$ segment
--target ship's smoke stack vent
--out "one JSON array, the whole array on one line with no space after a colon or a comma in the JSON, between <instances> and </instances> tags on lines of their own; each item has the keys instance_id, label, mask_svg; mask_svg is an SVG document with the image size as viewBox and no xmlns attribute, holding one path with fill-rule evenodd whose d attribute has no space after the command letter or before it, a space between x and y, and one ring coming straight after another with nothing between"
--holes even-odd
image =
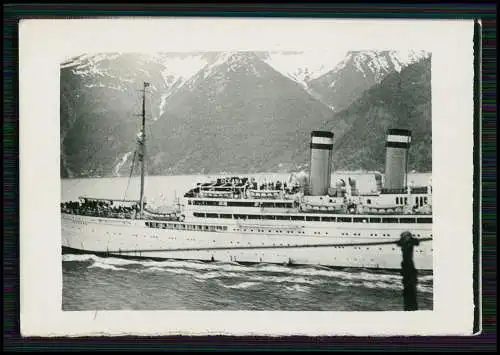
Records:
<instances>
[{"instance_id":1,"label":"ship's smoke stack vent","mask_svg":"<svg viewBox=\"0 0 500 355\"><path fill-rule=\"evenodd\" d=\"M331 178L333 140L334 134L329 131L314 131L311 133L310 152L310 167L309 190L309 194L313 196L320 196L327 195L330 186Z\"/></svg>"},{"instance_id":2,"label":"ship's smoke stack vent","mask_svg":"<svg viewBox=\"0 0 500 355\"><path fill-rule=\"evenodd\" d=\"M386 154L385 177L384 187L388 190L397 190L406 188L407 182L408 153L411 142L411 131L404 129L389 129L387 133L386 144Z\"/></svg>"}]
</instances>

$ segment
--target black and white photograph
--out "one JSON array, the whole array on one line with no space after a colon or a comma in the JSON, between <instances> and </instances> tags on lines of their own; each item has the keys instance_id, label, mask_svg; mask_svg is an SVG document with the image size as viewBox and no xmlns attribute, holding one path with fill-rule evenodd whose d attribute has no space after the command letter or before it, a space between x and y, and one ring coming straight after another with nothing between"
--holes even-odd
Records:
<instances>
[{"instance_id":1,"label":"black and white photograph","mask_svg":"<svg viewBox=\"0 0 500 355\"><path fill-rule=\"evenodd\" d=\"M406 232L419 243L413 250L421 309L432 309L432 201L431 52L364 51L355 49L347 52L227 52L135 54L129 53L102 53L79 56L61 64L61 170L62 186L63 310L126 309L251 310L336 310L340 311L401 310L401 283L399 271L403 254L395 242Z\"/></svg>"},{"instance_id":2,"label":"black and white photograph","mask_svg":"<svg viewBox=\"0 0 500 355\"><path fill-rule=\"evenodd\" d=\"M49 209L58 224L52 255L58 255L58 304L65 317L88 312L90 318L107 311L201 311L294 314L322 311L321 322L328 323L327 314L372 314L372 320L387 314L432 314L439 306L435 289L442 291L438 253L454 238L463 238L455 246L470 244L472 232L460 226L469 216L440 218L438 212L471 203L465 186L465 201L453 191L471 176L457 177L451 164L472 162L469 145L454 151L460 133L471 139L472 109L456 119L439 109L444 89L450 98L460 86L449 87L439 71L444 59L436 44L419 39L418 22L407 25L414 37L397 35L394 22L330 21L286 27L283 22L240 20L188 20L183 34L179 21L170 20L160 35L151 28L162 28L161 23L144 21L143 33L136 33L135 46L128 43L125 33L96 32L94 46L78 45L78 36L62 54L50 56L53 80L50 103L53 125L51 163L56 199ZM263 33L273 27L276 31L260 42ZM455 221L462 235L457 235L448 221ZM281 41L287 28L291 29L287 43ZM455 61L467 64L472 57ZM234 26L233 38L226 27ZM152 36L140 40L144 32ZM115 22L108 29L119 28Z\"/></svg>"}]
</instances>

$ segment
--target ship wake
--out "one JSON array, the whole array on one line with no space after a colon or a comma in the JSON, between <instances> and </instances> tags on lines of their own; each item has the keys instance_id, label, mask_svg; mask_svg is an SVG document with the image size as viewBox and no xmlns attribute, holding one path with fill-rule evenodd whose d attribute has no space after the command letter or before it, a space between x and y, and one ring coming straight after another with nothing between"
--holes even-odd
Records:
<instances>
[{"instance_id":1,"label":"ship wake","mask_svg":"<svg viewBox=\"0 0 500 355\"><path fill-rule=\"evenodd\" d=\"M271 264L258 264L251 266L241 265L236 263L184 261L170 260L163 261L141 260L132 260L110 257L105 258L90 254L64 254L63 263L74 263L85 268L99 269L105 272L123 272L157 274L165 273L187 277L198 283L215 282L220 286L229 289L241 290L263 288L270 284L279 285L284 285L284 290L291 292L310 292L311 288L326 284L354 288L402 291L402 277L397 272L375 272L361 269L351 270L338 270L325 267L307 266L302 267L294 266L283 266ZM433 275L420 275L418 281L418 291L424 293L433 293Z\"/></svg>"}]
</instances>

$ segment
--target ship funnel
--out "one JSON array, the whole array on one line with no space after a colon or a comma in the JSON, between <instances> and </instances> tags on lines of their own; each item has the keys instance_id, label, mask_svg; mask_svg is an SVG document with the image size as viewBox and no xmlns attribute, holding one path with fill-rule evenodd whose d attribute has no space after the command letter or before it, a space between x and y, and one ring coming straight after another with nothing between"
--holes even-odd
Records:
<instances>
[{"instance_id":1,"label":"ship funnel","mask_svg":"<svg viewBox=\"0 0 500 355\"><path fill-rule=\"evenodd\" d=\"M385 178L384 187L387 189L402 189L406 187L407 181L407 175L408 153L411 141L411 131L403 129L389 129L387 134L386 147L386 157Z\"/></svg>"},{"instance_id":2,"label":"ship funnel","mask_svg":"<svg viewBox=\"0 0 500 355\"><path fill-rule=\"evenodd\" d=\"M314 131L311 133L310 154L310 167L309 190L309 194L313 196L320 196L327 195L331 180L331 163L334 133L327 131Z\"/></svg>"}]
</instances>

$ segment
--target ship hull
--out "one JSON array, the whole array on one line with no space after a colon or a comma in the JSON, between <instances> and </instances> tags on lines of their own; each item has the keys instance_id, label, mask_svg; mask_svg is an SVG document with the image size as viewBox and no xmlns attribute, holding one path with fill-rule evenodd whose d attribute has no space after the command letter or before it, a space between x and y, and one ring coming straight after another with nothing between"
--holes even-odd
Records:
<instances>
[{"instance_id":1,"label":"ship hull","mask_svg":"<svg viewBox=\"0 0 500 355\"><path fill-rule=\"evenodd\" d=\"M62 247L65 252L93 253L100 255L132 258L193 260L250 263L267 263L305 265L317 265L335 267L387 269L400 269L402 258L400 248L392 242L398 239L401 232L417 226L392 226L365 224L356 227L331 224L327 226L313 225L306 228L286 230L285 226L248 226L226 225L218 231L166 229L166 224L158 225L141 220L126 220L62 214ZM413 231L422 241L414 250L415 267L419 270L432 270L432 246L430 225ZM209 224L202 221L190 221L194 227L206 228Z\"/></svg>"}]
</instances>

